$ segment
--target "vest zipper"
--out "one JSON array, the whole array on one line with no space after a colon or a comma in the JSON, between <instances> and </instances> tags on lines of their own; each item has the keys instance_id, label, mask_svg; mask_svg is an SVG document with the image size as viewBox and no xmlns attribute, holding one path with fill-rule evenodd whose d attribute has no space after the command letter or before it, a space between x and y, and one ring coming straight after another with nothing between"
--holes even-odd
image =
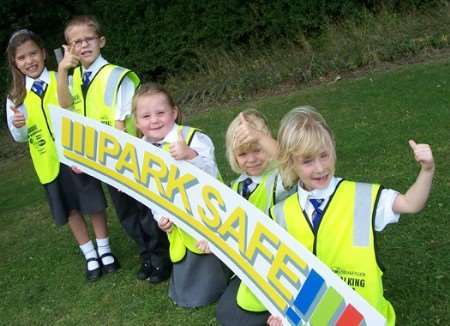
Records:
<instances>
[{"instance_id":1,"label":"vest zipper","mask_svg":"<svg viewBox=\"0 0 450 326\"><path fill-rule=\"evenodd\" d=\"M54 142L54 137L50 128L47 115L46 115L44 107L44 100L48 87L45 89L42 95L42 98L40 98L41 102L41 111L42 111L47 128L52 139Z\"/></svg>"}]
</instances>

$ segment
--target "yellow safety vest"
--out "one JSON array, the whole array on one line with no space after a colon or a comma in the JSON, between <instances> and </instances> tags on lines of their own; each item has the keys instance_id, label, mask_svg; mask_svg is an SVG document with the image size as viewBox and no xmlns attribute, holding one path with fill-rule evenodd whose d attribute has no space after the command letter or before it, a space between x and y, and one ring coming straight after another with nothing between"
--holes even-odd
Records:
<instances>
[{"instance_id":1,"label":"yellow safety vest","mask_svg":"<svg viewBox=\"0 0 450 326\"><path fill-rule=\"evenodd\" d=\"M278 176L278 170L272 170L264 174L259 184L251 194L247 200L265 213L268 214L270 208L275 202L276 181ZM236 298L237 304L243 309L254 312L260 312L268 310L256 297L250 289L242 282L241 282L239 286ZM236 180L231 183L232 189L242 195L243 182L239 182Z\"/></svg>"},{"instance_id":2,"label":"yellow safety vest","mask_svg":"<svg viewBox=\"0 0 450 326\"><path fill-rule=\"evenodd\" d=\"M383 273L378 265L375 252L374 240L373 219L381 187L380 185L354 182L342 180L339 184L323 212L322 219L316 232L313 231L311 224L300 206L297 192L284 201L271 208L271 215L275 221L283 227L353 288L385 317L388 325L395 325L395 313L391 304L383 297L382 275Z\"/></svg>"},{"instance_id":3,"label":"yellow safety vest","mask_svg":"<svg viewBox=\"0 0 450 326\"><path fill-rule=\"evenodd\" d=\"M127 77L133 82L136 88L140 85L139 77L132 71L122 67L110 64L104 64L99 70L91 79L90 83L86 90L82 88L82 80L81 67L74 70L73 79L72 93L74 104L74 109L77 113L113 127L115 126L116 116L117 98L118 90L123 79ZM127 134L136 135L136 130L135 123L131 114L125 120Z\"/></svg>"},{"instance_id":4,"label":"yellow safety vest","mask_svg":"<svg viewBox=\"0 0 450 326\"><path fill-rule=\"evenodd\" d=\"M173 226L171 232L168 233L168 237L170 244L169 250L171 261L174 263L181 261L184 257L187 249L192 252L198 254L203 254L203 252L197 248L197 240L181 229L174 225ZM181 132L183 138L188 146L189 146L195 133L198 129L186 126L179 125L178 127ZM163 150L168 151L170 147L171 143L163 142L161 147Z\"/></svg>"},{"instance_id":5,"label":"yellow safety vest","mask_svg":"<svg viewBox=\"0 0 450 326\"><path fill-rule=\"evenodd\" d=\"M52 126L48 106L51 104L59 107L57 96L57 84L55 71L49 71L50 80L41 98L32 91L28 91L24 100L24 104L26 115L26 123L28 135L28 140L30 153L35 170L41 183L46 184L51 182L58 176L60 164L57 154L52 131Z\"/></svg>"}]
</instances>

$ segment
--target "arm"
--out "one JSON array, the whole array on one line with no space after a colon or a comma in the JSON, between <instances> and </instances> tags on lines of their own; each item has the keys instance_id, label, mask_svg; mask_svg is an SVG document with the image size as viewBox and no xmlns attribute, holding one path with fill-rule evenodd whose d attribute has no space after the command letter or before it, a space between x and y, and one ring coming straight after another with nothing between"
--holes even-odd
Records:
<instances>
[{"instance_id":1,"label":"arm","mask_svg":"<svg viewBox=\"0 0 450 326\"><path fill-rule=\"evenodd\" d=\"M413 140L409 140L409 144L414 153L416 161L421 165L420 171L414 183L410 187L405 194L399 194L395 200L392 207L393 211L400 214L405 213L416 213L423 209L431 191L432 181L435 169L433 157L431 149L428 144L416 144Z\"/></svg>"},{"instance_id":2,"label":"arm","mask_svg":"<svg viewBox=\"0 0 450 326\"><path fill-rule=\"evenodd\" d=\"M238 143L242 144L246 143L257 142L262 149L269 155L271 159L276 159L278 155L279 150L279 146L277 141L273 137L253 128L244 117L243 113L240 113L239 116L240 120L240 124L236 132L236 136Z\"/></svg>"},{"instance_id":3,"label":"arm","mask_svg":"<svg viewBox=\"0 0 450 326\"><path fill-rule=\"evenodd\" d=\"M132 99L135 92L135 86L133 82L126 76L122 81L118 89L117 96L117 106L115 120L115 128L123 131L127 132L126 128L126 124L125 122L127 118L131 115L132 107Z\"/></svg>"},{"instance_id":4,"label":"arm","mask_svg":"<svg viewBox=\"0 0 450 326\"><path fill-rule=\"evenodd\" d=\"M73 99L69 89L68 74L69 69L76 67L79 63L79 57L74 54L74 46L63 45L64 51L64 57L60 62L58 66L58 74L57 87L58 101L60 106L64 108L70 107L73 103Z\"/></svg>"},{"instance_id":5,"label":"arm","mask_svg":"<svg viewBox=\"0 0 450 326\"><path fill-rule=\"evenodd\" d=\"M9 99L7 99L6 104L7 121L8 127L13 138L17 142L27 142L28 131L26 125L24 109L23 105L19 106L15 106L13 102Z\"/></svg>"}]
</instances>

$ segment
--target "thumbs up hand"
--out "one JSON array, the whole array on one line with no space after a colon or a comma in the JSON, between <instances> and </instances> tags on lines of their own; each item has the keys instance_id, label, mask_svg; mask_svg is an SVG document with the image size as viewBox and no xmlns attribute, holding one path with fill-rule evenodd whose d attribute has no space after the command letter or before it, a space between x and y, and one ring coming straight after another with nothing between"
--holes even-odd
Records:
<instances>
[{"instance_id":1,"label":"thumbs up hand","mask_svg":"<svg viewBox=\"0 0 450 326\"><path fill-rule=\"evenodd\" d=\"M414 153L415 159L421 166L423 170L427 171L434 170L434 161L431 148L428 144L418 144L413 140L409 140L409 144Z\"/></svg>"},{"instance_id":2,"label":"thumbs up hand","mask_svg":"<svg viewBox=\"0 0 450 326\"><path fill-rule=\"evenodd\" d=\"M12 124L17 128L21 128L21 127L25 126L26 121L25 119L25 115L21 112L17 106L11 106L10 109L14 112Z\"/></svg>"},{"instance_id":3,"label":"thumbs up hand","mask_svg":"<svg viewBox=\"0 0 450 326\"><path fill-rule=\"evenodd\" d=\"M198 154L192 149L187 145L182 135L181 130L178 130L178 134L177 141L171 144L169 150L169 152L174 159L179 160L190 160L197 156Z\"/></svg>"}]
</instances>

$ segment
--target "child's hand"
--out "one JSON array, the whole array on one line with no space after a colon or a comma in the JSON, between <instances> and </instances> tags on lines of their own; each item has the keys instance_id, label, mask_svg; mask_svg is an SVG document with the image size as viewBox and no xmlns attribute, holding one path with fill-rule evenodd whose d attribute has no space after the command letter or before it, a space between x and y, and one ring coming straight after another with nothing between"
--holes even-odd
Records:
<instances>
[{"instance_id":1,"label":"child's hand","mask_svg":"<svg viewBox=\"0 0 450 326\"><path fill-rule=\"evenodd\" d=\"M238 143L241 144L250 143L259 141L261 134L261 132L257 130L250 126L243 113L242 112L239 114L240 124L236 131L236 138Z\"/></svg>"},{"instance_id":2,"label":"child's hand","mask_svg":"<svg viewBox=\"0 0 450 326\"><path fill-rule=\"evenodd\" d=\"M272 326L282 326L282 319L280 317L272 315L270 315L267 321L267 325Z\"/></svg>"},{"instance_id":3,"label":"child's hand","mask_svg":"<svg viewBox=\"0 0 450 326\"><path fill-rule=\"evenodd\" d=\"M431 149L429 145L427 144L418 144L413 140L409 140L409 144L414 153L415 157L415 159L421 166L423 170L428 171L434 170L434 161Z\"/></svg>"},{"instance_id":4,"label":"child's hand","mask_svg":"<svg viewBox=\"0 0 450 326\"><path fill-rule=\"evenodd\" d=\"M19 111L18 107L17 106L15 107L10 107L10 109L14 112L13 119L12 124L13 122L14 127L19 128L23 127L25 124L26 123L24 114L23 113Z\"/></svg>"},{"instance_id":5,"label":"child's hand","mask_svg":"<svg viewBox=\"0 0 450 326\"><path fill-rule=\"evenodd\" d=\"M197 248L203 252L203 253L207 254L211 254L211 251L209 247L208 241L204 240L199 240L197 243Z\"/></svg>"},{"instance_id":6,"label":"child's hand","mask_svg":"<svg viewBox=\"0 0 450 326\"><path fill-rule=\"evenodd\" d=\"M171 144L169 150L170 155L176 160L190 160L197 156L197 153L188 146L182 136L181 131L182 130L178 130L178 137L177 141Z\"/></svg>"},{"instance_id":7,"label":"child's hand","mask_svg":"<svg viewBox=\"0 0 450 326\"><path fill-rule=\"evenodd\" d=\"M167 232L171 232L173 226L173 222L168 218L167 217L163 217L159 220L158 224L159 228L163 231L169 233Z\"/></svg>"},{"instance_id":8,"label":"child's hand","mask_svg":"<svg viewBox=\"0 0 450 326\"><path fill-rule=\"evenodd\" d=\"M79 64L80 60L79 56L75 55L75 46L73 45L62 45L62 46L64 50L64 56L62 60L60 62L58 66L58 70L62 69L66 71L77 66Z\"/></svg>"},{"instance_id":9,"label":"child's hand","mask_svg":"<svg viewBox=\"0 0 450 326\"><path fill-rule=\"evenodd\" d=\"M83 172L80 168L76 166L72 166L71 168L73 173L78 174L82 174Z\"/></svg>"}]
</instances>

